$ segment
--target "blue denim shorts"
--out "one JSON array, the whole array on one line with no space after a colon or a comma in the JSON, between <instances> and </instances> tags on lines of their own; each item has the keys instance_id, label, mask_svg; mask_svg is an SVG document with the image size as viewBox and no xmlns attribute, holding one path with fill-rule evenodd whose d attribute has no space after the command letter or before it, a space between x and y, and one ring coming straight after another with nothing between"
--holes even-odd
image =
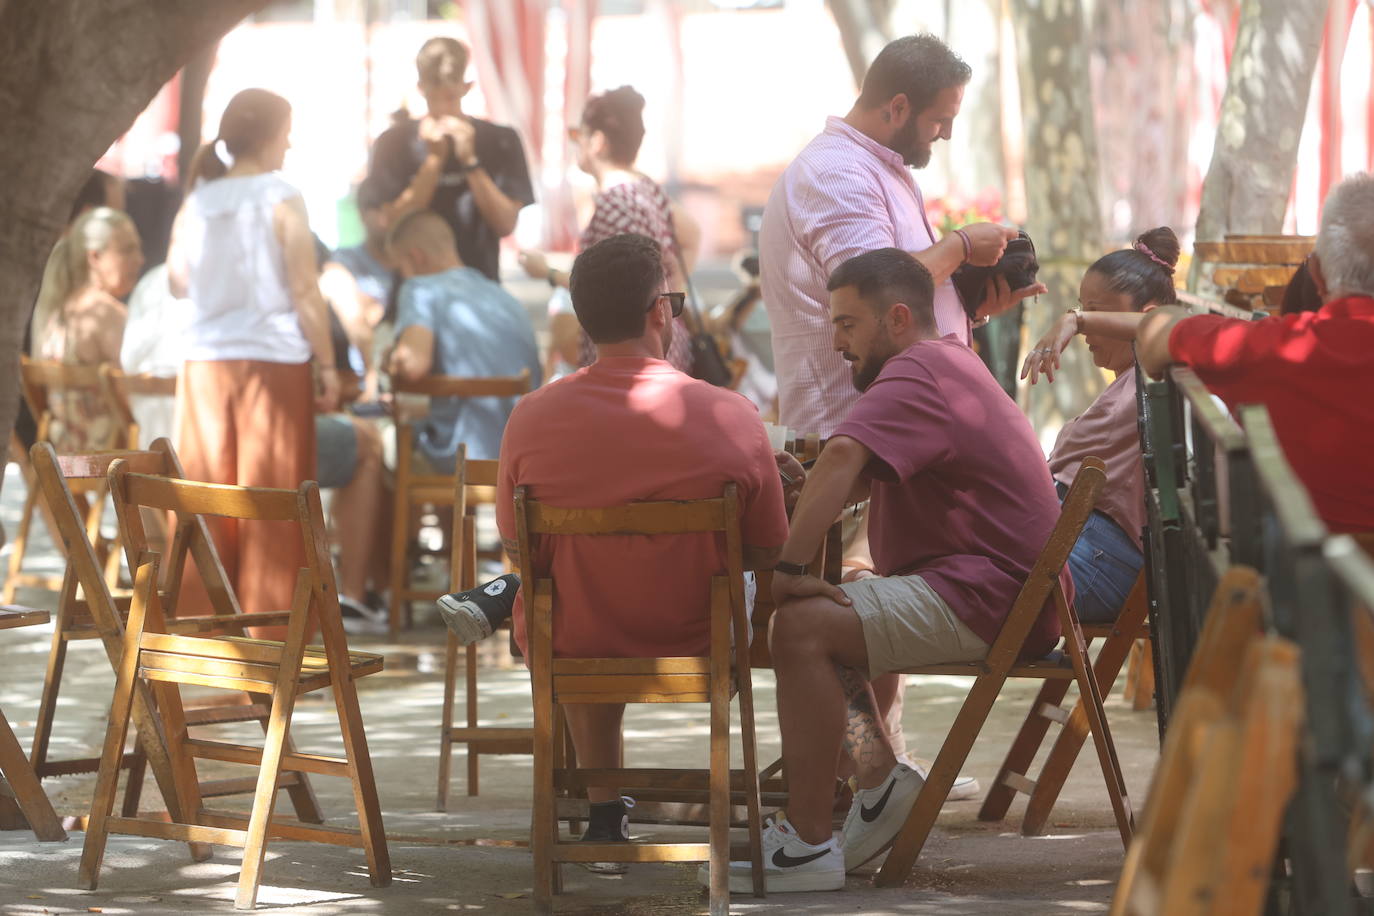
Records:
<instances>
[{"instance_id":1,"label":"blue denim shorts","mask_svg":"<svg viewBox=\"0 0 1374 916\"><path fill-rule=\"evenodd\" d=\"M1104 513L1094 510L1089 517L1078 540L1072 550L1068 561L1075 588L1075 608L1082 622L1109 623L1115 620L1137 578L1143 563L1142 552L1120 526ZM1061 501L1068 490L1062 483L1056 483Z\"/></svg>"}]
</instances>

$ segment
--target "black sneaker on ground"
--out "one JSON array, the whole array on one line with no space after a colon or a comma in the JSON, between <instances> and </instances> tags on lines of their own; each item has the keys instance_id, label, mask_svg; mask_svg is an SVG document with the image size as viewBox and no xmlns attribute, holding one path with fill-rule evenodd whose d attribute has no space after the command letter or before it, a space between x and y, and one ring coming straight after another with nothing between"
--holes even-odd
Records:
<instances>
[{"instance_id":1,"label":"black sneaker on ground","mask_svg":"<svg viewBox=\"0 0 1374 916\"><path fill-rule=\"evenodd\" d=\"M589 806L588 827L579 841L593 843L628 843L630 839L628 809L634 806L634 800L623 795L619 800L593 803ZM593 874L620 875L627 873L628 865L622 862L586 862L581 865Z\"/></svg>"},{"instance_id":2,"label":"black sneaker on ground","mask_svg":"<svg viewBox=\"0 0 1374 916\"><path fill-rule=\"evenodd\" d=\"M469 590L440 597L437 604L445 624L464 646L477 642L491 635L499 625L511 616L514 600L520 585L520 578L514 574L506 574Z\"/></svg>"}]
</instances>

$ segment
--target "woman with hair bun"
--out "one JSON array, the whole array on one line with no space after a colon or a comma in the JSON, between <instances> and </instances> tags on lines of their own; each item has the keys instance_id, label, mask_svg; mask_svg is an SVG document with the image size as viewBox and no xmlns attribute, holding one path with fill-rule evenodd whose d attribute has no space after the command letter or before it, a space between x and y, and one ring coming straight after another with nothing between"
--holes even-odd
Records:
<instances>
[{"instance_id":1,"label":"woman with hair bun","mask_svg":"<svg viewBox=\"0 0 1374 916\"><path fill-rule=\"evenodd\" d=\"M1062 498L1084 457L1094 455L1106 463L1107 483L1071 554L1069 564L1075 587L1075 608L1084 622L1109 622L1115 620L1143 565L1142 530L1145 526L1144 479L1137 425L1135 363L1132 341L1089 334L1084 335L1095 365L1116 373L1116 378L1082 414L1062 427L1048 462ZM1180 253L1178 238L1167 226L1142 233L1131 248L1108 253L1089 268L1080 284L1079 306L1064 313L1028 354L1020 377L1036 382L1041 374L1052 383L1061 352L1083 328L1082 313L1119 313L1133 325L1141 314L1157 306L1178 302L1172 276Z\"/></svg>"},{"instance_id":2,"label":"woman with hair bun","mask_svg":"<svg viewBox=\"0 0 1374 916\"><path fill-rule=\"evenodd\" d=\"M655 240L663 250L664 276L668 291L686 290L685 266L689 271L699 242L699 231L694 221L668 197L657 183L633 167L645 134L643 116L644 98L630 86L625 86L591 97L586 103L580 124L569 131L570 140L577 146L579 167L597 181L593 216L579 238L579 249L584 250L602 240L621 233L637 233ZM566 305L550 315L551 352L572 366L588 366L595 358L595 349L578 324L566 297L558 297ZM568 272L550 269L544 254L532 250L521 254L521 262L530 276L547 280L555 289L568 287ZM691 331L679 316L667 358L674 367L690 374L692 368Z\"/></svg>"},{"instance_id":3,"label":"woman with hair bun","mask_svg":"<svg viewBox=\"0 0 1374 916\"><path fill-rule=\"evenodd\" d=\"M191 164L188 184L192 189L176 219L168 259L172 294L191 300L184 338L185 357L177 393L177 447L188 478L216 483L293 489L316 474L315 410L330 411L338 400L339 385L325 303L318 288L315 250L301 193L278 174L289 146L291 106L283 97L262 89L246 89L233 97L223 113L217 137L198 151ZM229 578L245 611L281 610L290 607L297 569L304 565L304 542L286 523L213 520L211 527ZM203 594L186 594L177 609L182 613L208 610ZM285 627L272 627L254 635L279 638ZM187 585L200 587L193 575Z\"/></svg>"},{"instance_id":4,"label":"woman with hair bun","mask_svg":"<svg viewBox=\"0 0 1374 916\"><path fill-rule=\"evenodd\" d=\"M70 365L95 366L105 363L118 364L128 313L121 299L129 295L144 264L140 240L132 220L120 210L98 206L81 214L53 249L41 287L33 325L33 349L36 357ZM50 403L56 425L50 434L59 451L81 451L114 447L115 420L93 391L64 391Z\"/></svg>"}]
</instances>

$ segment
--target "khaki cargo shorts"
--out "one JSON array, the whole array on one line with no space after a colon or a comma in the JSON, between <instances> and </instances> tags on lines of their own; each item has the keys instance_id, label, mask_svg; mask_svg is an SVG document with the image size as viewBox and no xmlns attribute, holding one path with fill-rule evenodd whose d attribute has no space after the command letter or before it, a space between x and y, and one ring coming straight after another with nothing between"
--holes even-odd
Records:
<instances>
[{"instance_id":1,"label":"khaki cargo shorts","mask_svg":"<svg viewBox=\"0 0 1374 916\"><path fill-rule=\"evenodd\" d=\"M841 585L862 623L869 664L869 679L897 670L933 664L976 661L985 658L990 647L958 618L939 594L919 575L887 577L871 577Z\"/></svg>"}]
</instances>

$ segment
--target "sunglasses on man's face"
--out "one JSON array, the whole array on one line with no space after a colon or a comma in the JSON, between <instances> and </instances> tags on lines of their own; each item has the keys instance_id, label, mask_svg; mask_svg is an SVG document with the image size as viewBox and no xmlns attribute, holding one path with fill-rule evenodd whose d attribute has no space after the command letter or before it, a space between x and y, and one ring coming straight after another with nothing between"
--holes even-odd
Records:
<instances>
[{"instance_id":1,"label":"sunglasses on man's face","mask_svg":"<svg viewBox=\"0 0 1374 916\"><path fill-rule=\"evenodd\" d=\"M665 299L669 300L672 317L676 318L681 315L684 307L686 293L680 292L666 292L657 294L650 302L645 311L653 309L661 300Z\"/></svg>"}]
</instances>

